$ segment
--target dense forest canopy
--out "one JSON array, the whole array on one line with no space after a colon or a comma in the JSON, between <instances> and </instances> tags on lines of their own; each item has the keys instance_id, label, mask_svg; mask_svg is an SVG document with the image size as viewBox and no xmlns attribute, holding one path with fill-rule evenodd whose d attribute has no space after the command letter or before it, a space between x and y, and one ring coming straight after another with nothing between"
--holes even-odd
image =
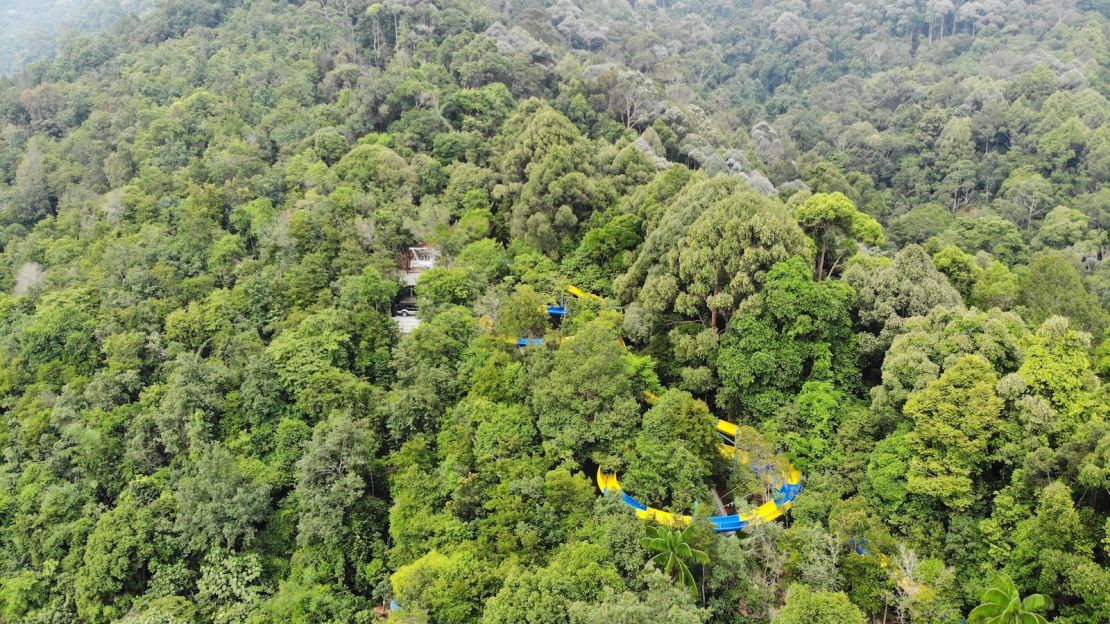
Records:
<instances>
[{"instance_id":1,"label":"dense forest canopy","mask_svg":"<svg viewBox=\"0 0 1110 624\"><path fill-rule=\"evenodd\" d=\"M1102 0L736 0L163 0L151 3L47 3L35 20L9 20L1 31L0 171L0 623L171 623L633 624L821 624L994 622L1104 624L1110 617L1110 7ZM412 246L433 246L440 256L414 285L420 326L404 334L391 317L407 291L402 269ZM782 474L802 474L788 516L717 534L706 517L782 505ZM647 505L695 518L688 526L640 522L620 497L597 490L604 474ZM54 45L55 9L93 18ZM723 441L719 419L739 426Z\"/></svg>"}]
</instances>

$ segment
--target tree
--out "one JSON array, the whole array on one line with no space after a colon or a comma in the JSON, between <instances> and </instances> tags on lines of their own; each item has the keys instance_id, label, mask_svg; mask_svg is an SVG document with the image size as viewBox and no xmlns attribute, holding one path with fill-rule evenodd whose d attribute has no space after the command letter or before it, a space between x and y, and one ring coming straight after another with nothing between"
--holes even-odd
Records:
<instances>
[{"instance_id":1,"label":"tree","mask_svg":"<svg viewBox=\"0 0 1110 624\"><path fill-rule=\"evenodd\" d=\"M570 603L591 600L606 593L620 591L624 586L604 547L586 542L578 542L565 545L558 549L546 566L531 570L519 570L506 580L499 592L487 602L481 620L481 624L569 624L568 607Z\"/></svg>"},{"instance_id":2,"label":"tree","mask_svg":"<svg viewBox=\"0 0 1110 624\"><path fill-rule=\"evenodd\" d=\"M402 440L418 432L434 432L446 408L455 402L462 393L462 382L466 379L460 376L458 369L464 351L477 330L477 323L470 310L458 307L449 307L441 311L433 318L420 324L393 352L393 367L397 372L389 397L387 423L390 433L395 439Z\"/></svg>"},{"instance_id":3,"label":"tree","mask_svg":"<svg viewBox=\"0 0 1110 624\"><path fill-rule=\"evenodd\" d=\"M963 296L965 300L969 300L974 286L978 280L981 270L974 257L953 245L948 245L932 256L934 263L939 271L947 276L950 284Z\"/></svg>"},{"instance_id":4,"label":"tree","mask_svg":"<svg viewBox=\"0 0 1110 624\"><path fill-rule=\"evenodd\" d=\"M957 309L936 307L928 315L908 320L902 333L894 339L884 356L881 371L881 383L871 389L872 410L885 419L894 421L911 393L921 389L968 354L984 357L1000 376L1016 372L1023 363L1031 337L1025 322L1018 315L995 310Z\"/></svg>"},{"instance_id":5,"label":"tree","mask_svg":"<svg viewBox=\"0 0 1110 624\"><path fill-rule=\"evenodd\" d=\"M732 194L706 205L700 198L676 198L664 219L645 243L637 265L658 252L652 248L659 244L666 246L636 296L636 308L643 310L652 322L672 312L683 318L695 318L707 328L717 330L729 319L743 300L759 290L767 273L774 264L795 255L808 257L808 244L804 234L780 203L762 196L748 187L730 183ZM700 187L710 199L721 190L714 186ZM667 242L658 240L657 233L665 232L675 237ZM633 274L640 269L635 265L629 271ZM688 193L697 193L699 189L689 188ZM704 211L692 212L703 205Z\"/></svg>"},{"instance_id":6,"label":"tree","mask_svg":"<svg viewBox=\"0 0 1110 624\"><path fill-rule=\"evenodd\" d=\"M866 619L860 609L850 602L847 595L841 592L815 591L805 585L792 584L787 591L785 603L771 620L772 624L864 624Z\"/></svg>"},{"instance_id":7,"label":"tree","mask_svg":"<svg viewBox=\"0 0 1110 624\"><path fill-rule=\"evenodd\" d=\"M678 510L690 510L696 503L705 499L706 485L720 456L717 446L716 421L704 403L679 390L669 390L644 415L640 433L636 436L633 453L628 458L628 468L621 477L629 490L656 506L665 506Z\"/></svg>"},{"instance_id":8,"label":"tree","mask_svg":"<svg viewBox=\"0 0 1110 624\"><path fill-rule=\"evenodd\" d=\"M794 218L818 246L815 273L816 279L821 280L832 275L844 259L855 251L854 243L858 241L873 245L883 244L882 228L873 218L859 211L851 200L842 193L815 193L794 210Z\"/></svg>"},{"instance_id":9,"label":"tree","mask_svg":"<svg viewBox=\"0 0 1110 624\"><path fill-rule=\"evenodd\" d=\"M639 231L641 223L635 215L623 214L615 217L603 226L590 229L576 249L563 261L563 267L566 274L576 276L577 284L581 287L594 292L603 291L610 287L613 278L627 270L632 261L632 253L643 239Z\"/></svg>"},{"instance_id":10,"label":"tree","mask_svg":"<svg viewBox=\"0 0 1110 624\"><path fill-rule=\"evenodd\" d=\"M335 173L343 180L358 184L364 187L381 189L387 193L396 191L415 182L415 173L404 159L388 147L375 143L359 145L342 157L335 165Z\"/></svg>"},{"instance_id":11,"label":"tree","mask_svg":"<svg viewBox=\"0 0 1110 624\"><path fill-rule=\"evenodd\" d=\"M1051 173L1054 181L1065 182L1072 182L1072 175L1080 164L1081 160L1087 149L1089 130L1077 117L1072 116L1057 125L1041 137L1037 144L1038 152L1045 161L1043 169Z\"/></svg>"},{"instance_id":12,"label":"tree","mask_svg":"<svg viewBox=\"0 0 1110 624\"><path fill-rule=\"evenodd\" d=\"M25 153L16 171L12 210L15 211L5 220L30 227L43 218L51 214L53 207L51 201L47 179L47 169L44 155L38 141L31 141L28 146Z\"/></svg>"},{"instance_id":13,"label":"tree","mask_svg":"<svg viewBox=\"0 0 1110 624\"><path fill-rule=\"evenodd\" d=\"M968 614L968 622L973 624L1047 624L1047 620L1039 613L1047 608L1047 601L1042 594L1031 594L1022 599L1013 581L1005 573L997 573L989 579L986 587L980 596L981 603Z\"/></svg>"},{"instance_id":14,"label":"tree","mask_svg":"<svg viewBox=\"0 0 1110 624\"><path fill-rule=\"evenodd\" d=\"M904 413L914 424L914 428L906 437L906 442L914 452L908 470L908 491L933 497L955 509L965 508L973 502L972 478L974 469L988 459L992 440L1001 428L1001 413L1004 401L994 392L998 377L990 363L980 356L971 355L962 358L922 390L912 393L905 404Z\"/></svg>"},{"instance_id":15,"label":"tree","mask_svg":"<svg viewBox=\"0 0 1110 624\"><path fill-rule=\"evenodd\" d=\"M852 331L850 310L856 294L841 281L816 282L807 262L798 256L774 265L767 275L763 291L749 299L729 323L716 358L716 367L722 386L717 398L718 405L732 413L742 409L766 416L786 402L808 381L826 381L848 389L855 386L857 349Z\"/></svg>"},{"instance_id":16,"label":"tree","mask_svg":"<svg viewBox=\"0 0 1110 624\"><path fill-rule=\"evenodd\" d=\"M1103 588L1110 582L1110 575L1102 565L1095 560L1096 536L1085 524L1082 511L1076 504L1069 486L1057 479L1045 486L1037 495L1034 514L1027 513L1016 522L1011 534L1012 548L1005 560L1006 571L1018 580L1016 584L1034 589L1052 599L1053 607L1063 619L1074 619L1078 621L1098 621L1110 614L1110 603Z\"/></svg>"},{"instance_id":17,"label":"tree","mask_svg":"<svg viewBox=\"0 0 1110 624\"><path fill-rule=\"evenodd\" d=\"M1047 211L1052 201L1052 185L1038 173L1022 168L1014 171L1003 183L1001 189L1002 195L1016 206L1016 214L1012 215L1015 222L1026 229L1030 228L1033 222Z\"/></svg>"},{"instance_id":18,"label":"tree","mask_svg":"<svg viewBox=\"0 0 1110 624\"><path fill-rule=\"evenodd\" d=\"M296 493L302 507L297 532L297 542L302 545L319 544L336 548L342 548L352 533L351 517L374 493L374 456L378 443L365 420L353 420L347 416L337 414L317 425L303 457L297 464L297 479Z\"/></svg>"},{"instance_id":19,"label":"tree","mask_svg":"<svg viewBox=\"0 0 1110 624\"><path fill-rule=\"evenodd\" d=\"M708 564L710 559L708 554L690 545L695 525L692 523L682 529L675 529L659 525L647 526L647 536L643 541L644 548L655 553L650 559L659 569L681 585L689 587L695 594L699 593L696 580L689 566L694 563Z\"/></svg>"},{"instance_id":20,"label":"tree","mask_svg":"<svg viewBox=\"0 0 1110 624\"><path fill-rule=\"evenodd\" d=\"M860 623L837 590L878 623L955 624L990 570L1005 570L1021 593L1041 592L1062 624L1109 623L1110 341L1092 352L1087 332L1105 339L1110 296L1110 57L1106 0L685 1L463 0L2 0L0 55L0 623L263 624L478 622L524 624L765 624L790 617ZM630 496L675 511L711 511L718 486L738 513L779 495L787 457L805 476L788 518L719 538L700 520L688 545L711 556L708 565L686 560L700 597L645 562L644 526L621 498L597 496L594 470L617 472ZM400 285L399 254L418 241L440 246L440 267L423 275L420 326L403 337L389 314ZM712 411L742 424L731 460L721 454ZM568 314L554 320L545 307L562 302L569 283L603 297L568 300Z\"/></svg>"},{"instance_id":21,"label":"tree","mask_svg":"<svg viewBox=\"0 0 1110 624\"><path fill-rule=\"evenodd\" d=\"M192 468L192 474L179 483L175 496L179 505L176 527L183 535L189 548L197 553L220 547L230 550L249 542L255 533L255 527L263 518L269 507L269 489L266 484L255 482L245 476L230 453L222 445L211 446Z\"/></svg>"},{"instance_id":22,"label":"tree","mask_svg":"<svg viewBox=\"0 0 1110 624\"><path fill-rule=\"evenodd\" d=\"M483 559L470 546L445 555L434 549L415 561L398 569L390 578L394 594L399 604L404 606L400 616L406 613L423 612L436 624L463 624L475 621L480 618L483 605L494 592L496 580L492 563Z\"/></svg>"},{"instance_id":23,"label":"tree","mask_svg":"<svg viewBox=\"0 0 1110 624\"><path fill-rule=\"evenodd\" d=\"M1090 337L1078 331L1064 317L1052 317L1042 323L1026 345L1026 356L1018 372L1027 393L1041 397L1049 403L1055 411L1050 422L1043 423L1048 434L1054 438L1072 432L1085 418L1084 413L1094 400L1092 394L1098 387L1098 382L1091 369L1090 350Z\"/></svg>"},{"instance_id":24,"label":"tree","mask_svg":"<svg viewBox=\"0 0 1110 624\"><path fill-rule=\"evenodd\" d=\"M468 131L473 130L486 135L491 134L502 121L509 116L515 103L512 94L506 86L499 82L493 82L476 89L461 89L449 95L442 105L441 112L458 130ZM475 66L484 59L459 58L452 60L452 66L461 66L465 73L471 74L472 78L478 78L474 73ZM471 49L483 47L483 44L466 46ZM481 41L485 37L477 37L474 42Z\"/></svg>"},{"instance_id":25,"label":"tree","mask_svg":"<svg viewBox=\"0 0 1110 624\"><path fill-rule=\"evenodd\" d=\"M495 328L498 334L507 338L516 339L522 337L541 337L551 324L547 312L547 305L549 298L537 292L530 285L520 285L515 290L501 305L497 311Z\"/></svg>"},{"instance_id":26,"label":"tree","mask_svg":"<svg viewBox=\"0 0 1110 624\"><path fill-rule=\"evenodd\" d=\"M1019 279L1004 263L988 259L986 265L981 271L972 287L968 303L981 309L990 309L995 307L1005 310L1013 309L1017 301L1020 293Z\"/></svg>"},{"instance_id":27,"label":"tree","mask_svg":"<svg viewBox=\"0 0 1110 624\"><path fill-rule=\"evenodd\" d=\"M218 358L201 358L193 353L186 352L179 356L172 364L167 386L155 419L161 444L168 453L177 454L189 449L198 448L211 440L216 432L218 423L224 411L223 397L231 380L231 375L226 365Z\"/></svg>"},{"instance_id":28,"label":"tree","mask_svg":"<svg viewBox=\"0 0 1110 624\"><path fill-rule=\"evenodd\" d=\"M333 308L326 308L304 318L294 327L286 329L273 340L267 349L285 388L289 390L301 409L317 418L323 418L331 409L365 409L371 389L368 384L351 373L353 350L350 321L351 317L347 311Z\"/></svg>"},{"instance_id":29,"label":"tree","mask_svg":"<svg viewBox=\"0 0 1110 624\"><path fill-rule=\"evenodd\" d=\"M647 588L639 594L627 591L605 597L601 602L577 602L570 605L569 613L571 624L638 624L649 621L664 621L670 624L703 624L709 620L711 614L709 610L696 608L694 596L688 591L674 585L661 572L650 572L647 577Z\"/></svg>"},{"instance_id":30,"label":"tree","mask_svg":"<svg viewBox=\"0 0 1110 624\"><path fill-rule=\"evenodd\" d=\"M612 188L595 181L586 143L577 128L561 113L535 100L529 100L504 124L499 141L504 147L500 161L502 170L511 186L505 189L512 199L510 227L513 237L522 238L552 257L556 257L585 220L596 210L604 207L612 201Z\"/></svg>"},{"instance_id":31,"label":"tree","mask_svg":"<svg viewBox=\"0 0 1110 624\"><path fill-rule=\"evenodd\" d=\"M1054 314L1070 317L1081 327L1093 335L1100 335L1107 324L1107 317L1095 297L1088 293L1077 269L1074 256L1066 252L1056 251L1045 251L1036 255L1025 272L1019 277L1019 293L1018 302L1022 307L1023 313L1031 322L1040 323Z\"/></svg>"},{"instance_id":32,"label":"tree","mask_svg":"<svg viewBox=\"0 0 1110 624\"><path fill-rule=\"evenodd\" d=\"M773 435L785 448L795 465L801 470L831 468L846 469L850 458L845 456L844 447L852 448L856 446L850 439L852 435L859 435L858 428L872 418L859 416L867 411L865 406L855 401L851 394L828 382L807 381L801 388L792 404L786 405L763 424L769 435Z\"/></svg>"},{"instance_id":33,"label":"tree","mask_svg":"<svg viewBox=\"0 0 1110 624\"><path fill-rule=\"evenodd\" d=\"M952 244L968 253L974 254L980 251L988 252L996 259L1009 267L1026 259L1027 246L1018 227L1011 221L991 215L974 218L959 218L935 238L940 247Z\"/></svg>"},{"instance_id":34,"label":"tree","mask_svg":"<svg viewBox=\"0 0 1110 624\"><path fill-rule=\"evenodd\" d=\"M918 245L910 245L898 252L891 264L885 266L867 267L861 263L850 266L843 279L857 291L858 340L863 354L874 357L886 350L895 336L901 331L907 318L926 314L936 306L961 307L962 300L959 294L936 268L926 251Z\"/></svg>"},{"instance_id":35,"label":"tree","mask_svg":"<svg viewBox=\"0 0 1110 624\"><path fill-rule=\"evenodd\" d=\"M1049 247L1057 249L1062 249L1073 245L1082 240L1087 231L1088 217L1080 211L1063 206L1057 206L1047 214L1034 239L1034 247Z\"/></svg>"},{"instance_id":36,"label":"tree","mask_svg":"<svg viewBox=\"0 0 1110 624\"><path fill-rule=\"evenodd\" d=\"M454 305L469 305L481 290L478 276L462 267L435 267L423 271L420 275L416 286L422 317L432 318L441 307Z\"/></svg>"},{"instance_id":37,"label":"tree","mask_svg":"<svg viewBox=\"0 0 1110 624\"><path fill-rule=\"evenodd\" d=\"M935 203L929 203L914 208L896 218L890 226L889 231L892 239L900 244L923 243L931 237L941 233L952 224L955 219L951 211Z\"/></svg>"},{"instance_id":38,"label":"tree","mask_svg":"<svg viewBox=\"0 0 1110 624\"><path fill-rule=\"evenodd\" d=\"M608 319L597 319L584 326L569 340L562 344L554 356L553 366L548 375L534 384L530 402L540 432L558 454L575 456L580 462L590 458L601 463L610 463L620 456L640 425L638 385L627 350L618 342L619 334Z\"/></svg>"},{"instance_id":39,"label":"tree","mask_svg":"<svg viewBox=\"0 0 1110 624\"><path fill-rule=\"evenodd\" d=\"M85 546L82 564L76 575L75 583L77 611L83 619L96 623L108 623L126 614L133 601L146 590L147 580L144 570L149 570L152 563L164 546L158 532L159 518L164 518L170 508L169 498L158 491L164 485L154 478L135 480L119 498L115 507L98 518Z\"/></svg>"}]
</instances>

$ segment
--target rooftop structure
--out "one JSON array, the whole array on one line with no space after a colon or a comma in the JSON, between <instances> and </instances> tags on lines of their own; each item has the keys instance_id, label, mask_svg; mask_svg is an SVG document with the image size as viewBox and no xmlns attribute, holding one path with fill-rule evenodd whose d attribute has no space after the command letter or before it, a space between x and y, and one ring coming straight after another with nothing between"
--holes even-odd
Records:
<instances>
[{"instance_id":1,"label":"rooftop structure","mask_svg":"<svg viewBox=\"0 0 1110 624\"><path fill-rule=\"evenodd\" d=\"M414 288L422 272L434 267L441 251L438 247L423 243L417 246L409 247L403 256L401 263L404 272L401 276L401 280L405 287L400 291L398 300L394 302L394 311L393 318L402 334L411 333L420 323L416 301Z\"/></svg>"}]
</instances>

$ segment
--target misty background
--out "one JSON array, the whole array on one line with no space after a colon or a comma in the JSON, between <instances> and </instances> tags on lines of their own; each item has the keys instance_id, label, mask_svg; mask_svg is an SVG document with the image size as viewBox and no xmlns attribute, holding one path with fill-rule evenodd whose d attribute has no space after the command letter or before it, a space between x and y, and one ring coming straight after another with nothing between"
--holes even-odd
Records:
<instances>
[{"instance_id":1,"label":"misty background","mask_svg":"<svg viewBox=\"0 0 1110 624\"><path fill-rule=\"evenodd\" d=\"M52 58L56 52L58 42L65 33L94 33L105 29L121 17L134 17L148 10L155 3L150 0L0 0L0 75L10 75L19 69L37 61Z\"/></svg>"}]
</instances>

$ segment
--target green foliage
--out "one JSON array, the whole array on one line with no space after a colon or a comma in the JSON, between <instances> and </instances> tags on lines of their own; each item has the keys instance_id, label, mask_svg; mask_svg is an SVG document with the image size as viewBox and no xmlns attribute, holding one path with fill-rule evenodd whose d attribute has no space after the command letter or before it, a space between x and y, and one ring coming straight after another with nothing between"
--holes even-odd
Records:
<instances>
[{"instance_id":1,"label":"green foliage","mask_svg":"<svg viewBox=\"0 0 1110 624\"><path fill-rule=\"evenodd\" d=\"M566 545L557 551L548 565L533 571L518 571L508 578L499 592L487 603L481 620L482 624L513 624L525 622L539 624L560 624L569 622L568 606L572 603L590 600L601 594L620 591L624 585L603 548L587 543Z\"/></svg>"},{"instance_id":2,"label":"green foliage","mask_svg":"<svg viewBox=\"0 0 1110 624\"><path fill-rule=\"evenodd\" d=\"M1068 316L1090 333L1099 335L1106 326L1106 315L1095 298L1088 293L1074 264L1074 258L1062 252L1043 252L1034 257L1027 271L1020 277L1018 302L1031 322L1038 323L1053 315Z\"/></svg>"},{"instance_id":3,"label":"green foliage","mask_svg":"<svg viewBox=\"0 0 1110 624\"><path fill-rule=\"evenodd\" d=\"M275 338L267 349L282 383L294 398L301 409L316 418L324 417L332 409L365 409L371 389L368 384L350 372L354 348L350 331L350 318L344 310L325 309L304 319L294 328L287 329Z\"/></svg>"},{"instance_id":4,"label":"green foliage","mask_svg":"<svg viewBox=\"0 0 1110 624\"><path fill-rule=\"evenodd\" d=\"M957 307L962 302L959 294L937 269L924 249L914 244L901 249L889 266L867 267L862 264L854 264L846 270L844 280L855 289L857 296L856 314L859 332L858 337L862 352L867 356L884 352L909 317L925 315L936 306Z\"/></svg>"},{"instance_id":5,"label":"green foliage","mask_svg":"<svg viewBox=\"0 0 1110 624\"><path fill-rule=\"evenodd\" d=\"M719 455L716 447L717 437L714 431L716 420L703 403L694 399L687 393L675 390L666 393L644 414L640 432L634 442L633 452L627 457L628 467L624 474L624 481L628 488L656 506L688 511L705 498L704 485L712 474Z\"/></svg>"},{"instance_id":6,"label":"green foliage","mask_svg":"<svg viewBox=\"0 0 1110 624\"><path fill-rule=\"evenodd\" d=\"M473 622L480 616L484 602L490 597L495 587L495 578L489 563L475 553L461 550L456 551L448 557L432 549L421 558L397 570L390 579L397 600L404 606L404 612L424 612L432 622L447 624Z\"/></svg>"},{"instance_id":7,"label":"green foliage","mask_svg":"<svg viewBox=\"0 0 1110 624\"><path fill-rule=\"evenodd\" d=\"M1016 304L1020 292L1019 278L1001 262L990 260L985 268L984 267L972 287L970 295L970 304L983 309L1000 308L1004 310L1012 309Z\"/></svg>"},{"instance_id":8,"label":"green foliage","mask_svg":"<svg viewBox=\"0 0 1110 624\"><path fill-rule=\"evenodd\" d=\"M910 395L904 407L905 414L915 426L906 436L906 442L917 456L909 464L907 486L909 492L937 498L952 508L963 508L972 503L972 470L988 459L992 438L1001 427L1000 417L1003 401L995 393L996 375L989 362L978 356L964 356L923 389Z\"/></svg>"},{"instance_id":9,"label":"green foliage","mask_svg":"<svg viewBox=\"0 0 1110 624\"><path fill-rule=\"evenodd\" d=\"M817 246L815 277L820 280L832 275L843 260L853 255L855 248L850 244L857 241L872 245L883 244L882 226L870 216L859 211L850 199L840 192L828 193L817 193L807 198L794 211L794 216L798 223L814 241Z\"/></svg>"},{"instance_id":10,"label":"green foliage","mask_svg":"<svg viewBox=\"0 0 1110 624\"><path fill-rule=\"evenodd\" d=\"M695 525L691 524L685 528L678 530L660 526L649 526L647 530L649 536L644 538L643 544L645 549L657 553L649 560L679 584L686 586L698 593L696 580L689 566L695 563L710 563L709 554L690 546L690 540Z\"/></svg>"},{"instance_id":11,"label":"green foliage","mask_svg":"<svg viewBox=\"0 0 1110 624\"><path fill-rule=\"evenodd\" d=\"M727 623L896 621L953 624L972 609L985 578L1002 569L1016 594L1043 594L1037 613L1065 624L1110 622L1107 306L1110 302L1110 140L1108 12L1091 2L672 3L294 2L11 0L0 29L0 221L0 622L365 623L388 619L403 622L630 622ZM787 462L803 472L788 518L720 536L698 521L677 560L644 547L643 527L620 497L597 495L595 469L617 472L628 495L680 512L743 512L781 497ZM401 296L403 253L417 243L439 246L438 264L416 279L419 325L404 334L390 317ZM722 458L715 417L737 423L742 462ZM655 568L698 583L696 595ZM544 338L543 345L516 348L518 337ZM571 283L601 298L570 297Z\"/></svg>"},{"instance_id":12,"label":"green foliage","mask_svg":"<svg viewBox=\"0 0 1110 624\"><path fill-rule=\"evenodd\" d=\"M630 438L639 428L641 419L638 401L638 383L631 359L622 345L617 342L619 335L615 327L604 319L597 319L582 327L572 339L562 344L553 356L553 366L545 377L536 381L530 401L540 432L557 454L567 453L579 460L591 458L597 461L611 462L622 456Z\"/></svg>"},{"instance_id":13,"label":"green foliage","mask_svg":"<svg viewBox=\"0 0 1110 624\"><path fill-rule=\"evenodd\" d=\"M872 388L872 409L884 417L893 419L911 393L924 387L966 355L977 355L986 359L1000 375L1017 371L1022 364L1030 337L1029 332L1022 319L1016 314L996 311L958 310L938 307L925 316L910 319L905 325L904 332L895 339L885 355L881 371L882 383Z\"/></svg>"},{"instance_id":14,"label":"green foliage","mask_svg":"<svg viewBox=\"0 0 1110 624\"><path fill-rule=\"evenodd\" d=\"M932 256L937 269L947 277L950 284L964 297L965 301L969 300L975 285L978 280L981 270L974 257L964 252L953 245L948 245Z\"/></svg>"},{"instance_id":15,"label":"green foliage","mask_svg":"<svg viewBox=\"0 0 1110 624\"><path fill-rule=\"evenodd\" d=\"M1039 612L1046 608L1047 602L1044 596L1039 594L1031 594L1022 599L1010 577L1004 574L997 574L987 581L987 587L980 596L981 604L969 613L968 621L973 623L996 624L1044 624L1048 621Z\"/></svg>"},{"instance_id":16,"label":"green foliage","mask_svg":"<svg viewBox=\"0 0 1110 624\"><path fill-rule=\"evenodd\" d=\"M772 620L773 624L861 624L866 621L862 612L848 600L848 596L840 592L815 591L804 585L791 585L787 593L785 604Z\"/></svg>"},{"instance_id":17,"label":"green foliage","mask_svg":"<svg viewBox=\"0 0 1110 624\"><path fill-rule=\"evenodd\" d=\"M263 589L260 583L262 572L262 567L258 556L253 554L238 556L225 554L215 548L201 567L201 577L197 580L198 594L201 604L205 607L214 622L231 622L240 621L250 615L260 605Z\"/></svg>"},{"instance_id":18,"label":"green foliage","mask_svg":"<svg viewBox=\"0 0 1110 624\"><path fill-rule=\"evenodd\" d=\"M439 309L445 306L460 305L467 305L479 294L481 285L478 280L479 276L459 266L449 268L437 267L422 272L418 281L419 300L421 308L429 318L434 316Z\"/></svg>"},{"instance_id":19,"label":"green foliage","mask_svg":"<svg viewBox=\"0 0 1110 624\"><path fill-rule=\"evenodd\" d=\"M1047 320L1041 325L1028 345L1025 360L1017 372L1029 393L1044 398L1055 411L1051 422L1046 423L1047 433L1054 434L1071 431L1083 418L1079 412L1091 409L1096 400L1090 395L1098 385L1091 370L1089 337L1073 329L1067 321L1059 316Z\"/></svg>"},{"instance_id":20,"label":"green foliage","mask_svg":"<svg viewBox=\"0 0 1110 624\"><path fill-rule=\"evenodd\" d=\"M954 245L966 252L973 254L979 251L986 251L1000 261L1011 266L1026 259L1027 247L1017 226L1011 222L996 216L990 215L971 219L967 218L958 219L935 238L942 245Z\"/></svg>"},{"instance_id":21,"label":"green foliage","mask_svg":"<svg viewBox=\"0 0 1110 624\"><path fill-rule=\"evenodd\" d=\"M1087 232L1088 222L1087 216L1080 211L1063 206L1058 206L1047 214L1039 230L1033 245L1061 249L1074 245L1082 240Z\"/></svg>"},{"instance_id":22,"label":"green foliage","mask_svg":"<svg viewBox=\"0 0 1110 624\"><path fill-rule=\"evenodd\" d=\"M216 545L229 549L249 543L255 532L253 525L264 517L270 502L268 488L265 484L254 483L242 473L232 456L222 446L212 446L193 466L193 472L179 483L175 497L179 506L176 527L186 539L188 548L195 551L204 551Z\"/></svg>"},{"instance_id":23,"label":"green foliage","mask_svg":"<svg viewBox=\"0 0 1110 624\"><path fill-rule=\"evenodd\" d=\"M588 155L588 146L575 126L556 110L533 100L523 104L515 116L506 122L500 141L507 148L500 160L501 167L513 185L507 190L512 198L511 233L554 257L570 242L570 238L577 232L579 223L585 221L593 211L602 209L612 202L611 189L591 178L593 171Z\"/></svg>"},{"instance_id":24,"label":"green foliage","mask_svg":"<svg viewBox=\"0 0 1110 624\"><path fill-rule=\"evenodd\" d=\"M767 199L744 185L720 180L710 180L688 187L673 199L658 226L650 232L636 261L617 287L627 292L635 288L635 308L628 313L644 326L630 329L639 334L654 327L668 314L697 319L708 328L718 328L731 317L743 300L756 292L775 263L795 255L808 256L809 245L802 231L779 202ZM651 265L651 271L643 271L643 265Z\"/></svg>"},{"instance_id":25,"label":"green foliage","mask_svg":"<svg viewBox=\"0 0 1110 624\"><path fill-rule=\"evenodd\" d=\"M562 263L566 274L579 276L578 283L581 287L593 292L602 291L608 287L614 277L623 273L631 263L632 253L642 239L639 229L639 218L630 214L622 214L615 217L603 226L590 229L576 248Z\"/></svg>"},{"instance_id":26,"label":"green foliage","mask_svg":"<svg viewBox=\"0 0 1110 624\"><path fill-rule=\"evenodd\" d=\"M367 422L337 414L317 425L302 457L297 463L298 480L295 491L302 509L297 535L298 545L320 544L341 549L354 534L355 529L351 524L351 514L366 512L374 494L373 472L376 468L374 458L377 443Z\"/></svg>"},{"instance_id":27,"label":"green foliage","mask_svg":"<svg viewBox=\"0 0 1110 624\"><path fill-rule=\"evenodd\" d=\"M709 620L709 611L697 608L691 593L672 585L666 577L657 572L648 576L646 589L639 594L627 591L607 597L603 602L577 602L570 605L569 615L571 624L636 624L647 621L660 620L675 624L701 624Z\"/></svg>"},{"instance_id":28,"label":"green foliage","mask_svg":"<svg viewBox=\"0 0 1110 624\"><path fill-rule=\"evenodd\" d=\"M807 381L828 382L850 390L854 388L857 372L855 339L852 333L850 310L856 294L844 283L833 281L816 282L804 259L795 257L775 265L767 274L762 292L746 301L722 337L715 367L722 384L717 403L731 413L742 407L759 415L768 416L793 397Z\"/></svg>"},{"instance_id":29,"label":"green foliage","mask_svg":"<svg viewBox=\"0 0 1110 624\"><path fill-rule=\"evenodd\" d=\"M145 590L146 581L141 571L147 569L156 558L172 554L158 537L156 527L160 516L164 518L170 511L169 502L156 491L160 484L151 481L135 484L130 490L121 496L116 507L101 516L89 536L83 559L83 563L75 582L78 615L91 622L108 622L126 614L133 600Z\"/></svg>"},{"instance_id":30,"label":"green foliage","mask_svg":"<svg viewBox=\"0 0 1110 624\"><path fill-rule=\"evenodd\" d=\"M930 203L912 209L895 219L891 224L889 229L892 238L901 244L924 243L933 236L945 231L953 222L955 218L949 210L942 206Z\"/></svg>"},{"instance_id":31,"label":"green foliage","mask_svg":"<svg viewBox=\"0 0 1110 624\"><path fill-rule=\"evenodd\" d=\"M335 171L341 180L357 184L365 188L382 190L388 193L398 191L402 186L412 183L415 175L405 160L388 147L378 144L363 144L357 146L341 158L335 165Z\"/></svg>"}]
</instances>

